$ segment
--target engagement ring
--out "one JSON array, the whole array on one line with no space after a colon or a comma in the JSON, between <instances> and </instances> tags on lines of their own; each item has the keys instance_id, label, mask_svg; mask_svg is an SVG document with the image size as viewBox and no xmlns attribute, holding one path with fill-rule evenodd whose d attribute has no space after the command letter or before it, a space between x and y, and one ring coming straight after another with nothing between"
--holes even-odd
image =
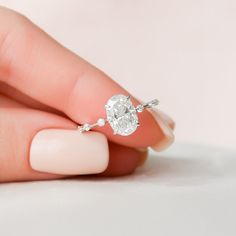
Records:
<instances>
[{"instance_id":1,"label":"engagement ring","mask_svg":"<svg viewBox=\"0 0 236 236\"><path fill-rule=\"evenodd\" d=\"M135 107L132 103L130 96L120 95L114 95L114 96L110 98L105 106L106 113L107 117L105 118L99 118L96 123L90 124L87 123L78 128L81 133L84 132L91 130L93 127L98 126L102 127L103 126L107 123L110 125L114 132L114 134L117 134L123 136L127 136L135 132L139 125L138 113L140 113L144 111L144 109L148 108L152 108L153 106L157 106L159 102L155 99L149 102L141 104Z\"/></svg>"}]
</instances>

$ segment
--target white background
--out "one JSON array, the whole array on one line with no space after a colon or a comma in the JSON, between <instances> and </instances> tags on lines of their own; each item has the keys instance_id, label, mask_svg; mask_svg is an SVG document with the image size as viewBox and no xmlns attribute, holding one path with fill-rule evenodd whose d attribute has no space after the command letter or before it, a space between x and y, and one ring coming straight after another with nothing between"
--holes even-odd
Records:
<instances>
[{"instance_id":1,"label":"white background","mask_svg":"<svg viewBox=\"0 0 236 236\"><path fill-rule=\"evenodd\" d=\"M121 178L101 179L83 178L53 181L4 184L0 184L0 235L8 236L15 235L55 235L59 236L70 235L99 235L108 236L133 235L140 236L147 235L174 236L236 236L235 220L236 216L236 152L220 148L235 148L236 114L235 104L236 98L236 0L220 0L101 0L97 1L85 0L37 0L6 1L0 0L0 4L11 7L23 13L64 45L100 68L142 100L157 98L161 101L160 107L174 117L177 123L176 136L179 141L198 143L201 145L175 145L163 154L151 154L147 164L136 171L134 175ZM212 148L206 145L218 146Z\"/></svg>"},{"instance_id":2,"label":"white background","mask_svg":"<svg viewBox=\"0 0 236 236\"><path fill-rule=\"evenodd\" d=\"M235 102L236 98L236 1L232 0L159 0L131 1L101 0L97 1L87 0L53 0L9 1L0 0L0 4L10 7L23 13L64 45L80 55L103 70L122 85L127 88L135 95L143 100L157 97L161 102L160 108L173 116L177 123L176 135L178 141L191 142L226 147L235 148L236 116Z\"/></svg>"},{"instance_id":3,"label":"white background","mask_svg":"<svg viewBox=\"0 0 236 236\"><path fill-rule=\"evenodd\" d=\"M146 165L136 171L133 175L120 178L109 178L101 179L89 177L82 177L66 180L20 183L0 184L0 236L7 236L104 236L236 236L236 206L235 202L236 196L236 164L235 151L231 152L216 148L202 147L202 145L175 145L160 157L152 153Z\"/></svg>"}]
</instances>

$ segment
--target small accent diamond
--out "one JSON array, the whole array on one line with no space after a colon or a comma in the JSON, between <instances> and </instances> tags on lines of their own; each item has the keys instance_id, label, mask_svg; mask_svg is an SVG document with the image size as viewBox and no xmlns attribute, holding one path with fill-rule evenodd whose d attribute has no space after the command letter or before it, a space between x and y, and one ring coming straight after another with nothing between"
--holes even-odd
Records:
<instances>
[{"instance_id":1,"label":"small accent diamond","mask_svg":"<svg viewBox=\"0 0 236 236\"><path fill-rule=\"evenodd\" d=\"M84 124L80 129L80 132L89 131L91 128L92 127L88 124Z\"/></svg>"},{"instance_id":2,"label":"small accent diamond","mask_svg":"<svg viewBox=\"0 0 236 236\"><path fill-rule=\"evenodd\" d=\"M101 118L99 120L98 118L97 125L101 127L105 125L106 122L105 119Z\"/></svg>"}]
</instances>

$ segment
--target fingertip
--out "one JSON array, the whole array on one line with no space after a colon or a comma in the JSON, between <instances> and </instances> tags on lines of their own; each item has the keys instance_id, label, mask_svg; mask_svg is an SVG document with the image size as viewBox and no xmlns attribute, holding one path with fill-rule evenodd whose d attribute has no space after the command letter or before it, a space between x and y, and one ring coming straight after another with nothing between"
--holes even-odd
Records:
<instances>
[{"instance_id":1,"label":"fingertip","mask_svg":"<svg viewBox=\"0 0 236 236\"><path fill-rule=\"evenodd\" d=\"M165 121L161 115L160 117L160 114L154 110L152 110L151 113L154 118L159 125L163 133L163 135L162 139L158 140L159 141L152 145L151 144L151 148L155 151L159 152L164 150L168 148L168 147L172 145L175 139L174 132L173 134L173 130L170 126L166 120Z\"/></svg>"},{"instance_id":2,"label":"fingertip","mask_svg":"<svg viewBox=\"0 0 236 236\"><path fill-rule=\"evenodd\" d=\"M76 130L54 129L45 129L37 133L33 139L30 151L30 162L31 166L34 170L53 174L74 175L94 174L103 172L108 167L109 153L107 140L104 135L96 132L91 132L84 134L81 133Z\"/></svg>"}]
</instances>

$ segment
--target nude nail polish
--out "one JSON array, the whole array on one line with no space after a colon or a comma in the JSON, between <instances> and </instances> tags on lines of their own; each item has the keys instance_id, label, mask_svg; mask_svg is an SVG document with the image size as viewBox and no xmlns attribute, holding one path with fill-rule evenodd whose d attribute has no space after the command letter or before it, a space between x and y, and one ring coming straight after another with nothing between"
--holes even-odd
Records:
<instances>
[{"instance_id":1,"label":"nude nail polish","mask_svg":"<svg viewBox=\"0 0 236 236\"><path fill-rule=\"evenodd\" d=\"M30 150L30 164L32 168L37 171L51 173L55 174L72 175L94 174L102 172L107 168L109 157L108 143L106 137L102 134L92 131L85 134L82 134L76 130L50 129L46 129L38 132L33 138Z\"/></svg>"},{"instance_id":2,"label":"nude nail polish","mask_svg":"<svg viewBox=\"0 0 236 236\"><path fill-rule=\"evenodd\" d=\"M154 108L155 109L153 109L155 113L157 113L162 120L167 123L169 127L173 130L175 129L175 123L173 119L165 113L159 110Z\"/></svg>"},{"instance_id":3,"label":"nude nail polish","mask_svg":"<svg viewBox=\"0 0 236 236\"><path fill-rule=\"evenodd\" d=\"M150 111L156 121L160 127L164 135L162 139L160 140L150 148L154 149L152 150L158 151L156 152L162 151L168 148L174 141L174 136L173 132L166 122L164 121L158 113L154 111Z\"/></svg>"}]
</instances>

